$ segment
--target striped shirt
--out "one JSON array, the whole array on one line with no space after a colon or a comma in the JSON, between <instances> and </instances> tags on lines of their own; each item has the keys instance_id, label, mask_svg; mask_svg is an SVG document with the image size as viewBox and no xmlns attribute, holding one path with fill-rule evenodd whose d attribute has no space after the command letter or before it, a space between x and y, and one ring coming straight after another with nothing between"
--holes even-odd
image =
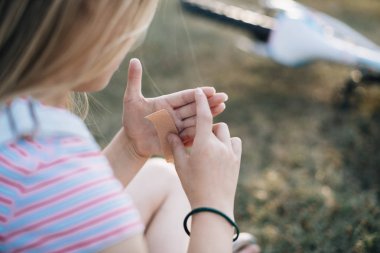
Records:
<instances>
[{"instance_id":1,"label":"striped shirt","mask_svg":"<svg viewBox=\"0 0 380 253\"><path fill-rule=\"evenodd\" d=\"M136 209L130 199L125 193L121 185L114 177L107 160L102 154L98 146L81 120L65 110L44 106L34 100L17 99L10 105L0 105L0 252L98 252L131 236L141 233L144 229Z\"/></svg>"}]
</instances>

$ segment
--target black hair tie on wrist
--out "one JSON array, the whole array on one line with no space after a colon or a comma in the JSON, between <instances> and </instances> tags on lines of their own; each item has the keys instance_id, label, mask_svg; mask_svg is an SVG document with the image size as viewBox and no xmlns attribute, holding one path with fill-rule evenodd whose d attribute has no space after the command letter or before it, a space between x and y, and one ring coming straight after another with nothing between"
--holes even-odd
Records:
<instances>
[{"instance_id":1,"label":"black hair tie on wrist","mask_svg":"<svg viewBox=\"0 0 380 253\"><path fill-rule=\"evenodd\" d=\"M187 222L190 217L194 214L196 214L202 212L209 212L217 214L221 216L229 223L234 227L236 233L233 239L233 241L236 241L238 239L239 235L240 232L237 224L230 218L227 215L216 209L207 207L201 207L199 208L194 209L189 213L187 214L185 218L183 223L184 229L188 236L190 236L190 232L187 227Z\"/></svg>"}]
</instances>

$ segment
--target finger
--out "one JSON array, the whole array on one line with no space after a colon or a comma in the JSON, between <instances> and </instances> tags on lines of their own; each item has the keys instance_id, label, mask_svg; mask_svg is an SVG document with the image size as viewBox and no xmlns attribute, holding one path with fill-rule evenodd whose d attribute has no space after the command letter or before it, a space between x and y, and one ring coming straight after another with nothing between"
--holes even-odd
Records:
<instances>
[{"instance_id":1,"label":"finger","mask_svg":"<svg viewBox=\"0 0 380 253\"><path fill-rule=\"evenodd\" d=\"M194 127L196 124L196 117L194 116L192 117L190 117L182 121L182 129L180 131L184 130L185 129L190 127Z\"/></svg>"},{"instance_id":2,"label":"finger","mask_svg":"<svg viewBox=\"0 0 380 253\"><path fill-rule=\"evenodd\" d=\"M228 99L228 95L226 93L222 92L221 93L217 93L212 96L208 98L208 100L210 107L212 107L224 102L226 102Z\"/></svg>"},{"instance_id":3,"label":"finger","mask_svg":"<svg viewBox=\"0 0 380 253\"><path fill-rule=\"evenodd\" d=\"M195 103L191 103L184 106L178 108L174 111L178 119L179 118L181 120L194 116L196 113L196 105Z\"/></svg>"},{"instance_id":4,"label":"finger","mask_svg":"<svg viewBox=\"0 0 380 253\"><path fill-rule=\"evenodd\" d=\"M194 102L185 105L176 109L175 112L178 118L181 119L185 119L193 116L196 115L196 103ZM216 94L208 98L208 103L211 108L215 107L224 102L228 100L228 98L227 94L223 93L216 93Z\"/></svg>"},{"instance_id":5,"label":"finger","mask_svg":"<svg viewBox=\"0 0 380 253\"><path fill-rule=\"evenodd\" d=\"M195 101L195 89L189 89L185 90L170 94L164 96L165 100L174 108L180 107L193 102ZM202 90L207 97L210 97L214 95L216 91L215 92L215 88L211 87L201 87Z\"/></svg>"},{"instance_id":6,"label":"finger","mask_svg":"<svg viewBox=\"0 0 380 253\"><path fill-rule=\"evenodd\" d=\"M196 105L196 134L195 139L199 138L200 140L204 138L210 134L212 130L212 124L213 118L205 95L201 89L196 89L195 95Z\"/></svg>"},{"instance_id":7,"label":"finger","mask_svg":"<svg viewBox=\"0 0 380 253\"><path fill-rule=\"evenodd\" d=\"M226 107L225 103L222 103L212 108L211 109L211 110L213 117L217 116L222 113L225 109Z\"/></svg>"},{"instance_id":8,"label":"finger","mask_svg":"<svg viewBox=\"0 0 380 253\"><path fill-rule=\"evenodd\" d=\"M226 123L218 123L213 125L213 131L216 137L225 144L230 147L231 145L231 138L229 129Z\"/></svg>"},{"instance_id":9,"label":"finger","mask_svg":"<svg viewBox=\"0 0 380 253\"><path fill-rule=\"evenodd\" d=\"M184 161L185 163L186 155L187 155L186 152L185 148L182 142L178 136L174 134L169 134L167 137L168 142L173 154L175 164L182 164Z\"/></svg>"},{"instance_id":10,"label":"finger","mask_svg":"<svg viewBox=\"0 0 380 253\"><path fill-rule=\"evenodd\" d=\"M196 125L196 117L194 116L186 118L182 122L181 120L180 127L181 125L180 130L181 131L186 128L191 127ZM220 114L225 110L226 106L224 103L223 103L211 108L211 109L212 114L214 117Z\"/></svg>"},{"instance_id":11,"label":"finger","mask_svg":"<svg viewBox=\"0 0 380 253\"><path fill-rule=\"evenodd\" d=\"M128 99L138 98L142 96L141 90L142 72L143 72L141 63L138 59L134 58L132 58L129 65L127 87L125 93L125 98Z\"/></svg>"},{"instance_id":12,"label":"finger","mask_svg":"<svg viewBox=\"0 0 380 253\"><path fill-rule=\"evenodd\" d=\"M242 153L242 143L241 139L237 137L233 137L232 139L231 137L231 145L233 150L236 156L240 157Z\"/></svg>"}]
</instances>

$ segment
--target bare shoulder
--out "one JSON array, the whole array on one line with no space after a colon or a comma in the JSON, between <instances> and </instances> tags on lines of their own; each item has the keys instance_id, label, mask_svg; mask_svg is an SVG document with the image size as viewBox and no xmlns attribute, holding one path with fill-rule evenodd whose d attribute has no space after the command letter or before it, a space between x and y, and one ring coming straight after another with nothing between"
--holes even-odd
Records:
<instances>
[{"instance_id":1,"label":"bare shoulder","mask_svg":"<svg viewBox=\"0 0 380 253\"><path fill-rule=\"evenodd\" d=\"M145 240L142 234L138 234L138 235L131 237L112 246L100 252L103 253L120 253L131 252L142 253L146 253L148 252Z\"/></svg>"}]
</instances>

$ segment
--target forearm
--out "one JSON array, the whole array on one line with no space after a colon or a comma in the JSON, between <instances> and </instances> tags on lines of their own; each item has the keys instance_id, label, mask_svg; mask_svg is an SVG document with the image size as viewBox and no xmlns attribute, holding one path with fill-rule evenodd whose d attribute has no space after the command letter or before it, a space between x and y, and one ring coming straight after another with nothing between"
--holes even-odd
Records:
<instances>
[{"instance_id":1,"label":"forearm","mask_svg":"<svg viewBox=\"0 0 380 253\"><path fill-rule=\"evenodd\" d=\"M210 252L227 253L232 253L232 245L233 229L229 223L222 217L218 215L211 213L205 213L199 213L192 216L191 231L191 235L188 253L206 253Z\"/></svg>"},{"instance_id":2,"label":"forearm","mask_svg":"<svg viewBox=\"0 0 380 253\"><path fill-rule=\"evenodd\" d=\"M108 146L103 150L103 154L107 157L114 172L115 177L125 186L127 185L147 161L148 157L143 157L137 154L131 143L123 131L122 128L115 136Z\"/></svg>"}]
</instances>

